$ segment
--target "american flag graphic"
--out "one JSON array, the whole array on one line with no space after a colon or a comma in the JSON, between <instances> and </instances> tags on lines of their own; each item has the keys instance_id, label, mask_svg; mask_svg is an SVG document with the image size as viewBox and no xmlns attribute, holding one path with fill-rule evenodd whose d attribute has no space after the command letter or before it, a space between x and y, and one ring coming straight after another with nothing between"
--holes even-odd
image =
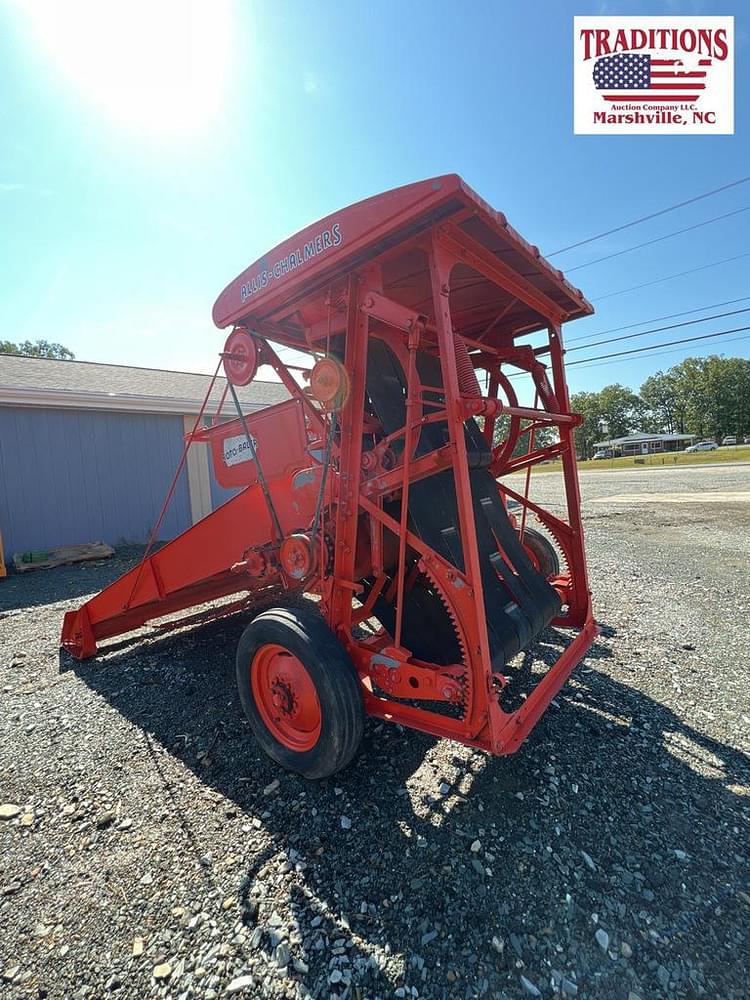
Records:
<instances>
[{"instance_id":1,"label":"american flag graphic","mask_svg":"<svg viewBox=\"0 0 750 1000\"><path fill-rule=\"evenodd\" d=\"M597 90L607 92L602 95L606 101L654 101L673 102L696 101L705 87L707 67L711 65L711 59L700 59L696 70L690 71L680 68L684 65L680 59L666 60L655 59L647 54L623 53L603 57L596 60L593 72L593 79ZM649 92L638 94L633 91Z\"/></svg>"}]
</instances>

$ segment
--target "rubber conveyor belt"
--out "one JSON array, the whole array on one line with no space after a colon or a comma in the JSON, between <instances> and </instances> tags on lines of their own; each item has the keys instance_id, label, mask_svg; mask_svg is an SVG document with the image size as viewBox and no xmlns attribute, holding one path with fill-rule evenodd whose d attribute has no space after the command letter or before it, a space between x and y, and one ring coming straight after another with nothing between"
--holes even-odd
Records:
<instances>
[{"instance_id":1,"label":"rubber conveyor belt","mask_svg":"<svg viewBox=\"0 0 750 1000\"><path fill-rule=\"evenodd\" d=\"M558 594L532 565L508 517L489 469L490 453L473 419L465 423L472 495L492 668L499 671L520 649L527 648L560 611ZM464 556L458 525L458 510L453 471L448 469L409 485L409 528L460 570L464 571ZM441 596L424 580L406 593L402 640L415 656L436 662L456 662L461 653ZM372 338L368 354L367 391L373 410L388 435L405 425L405 375L393 351L380 339ZM438 360L422 351L418 356L418 368L421 384L435 387L435 401L441 400L443 391ZM445 445L448 427L443 423L424 426L415 452L418 456ZM381 599L376 604L374 612L387 628L393 628L394 606Z\"/></svg>"}]
</instances>

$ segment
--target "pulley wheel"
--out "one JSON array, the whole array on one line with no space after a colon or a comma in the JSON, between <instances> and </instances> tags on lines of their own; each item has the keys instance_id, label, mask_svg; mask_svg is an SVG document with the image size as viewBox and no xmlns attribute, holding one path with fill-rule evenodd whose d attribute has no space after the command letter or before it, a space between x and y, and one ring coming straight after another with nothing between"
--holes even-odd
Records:
<instances>
[{"instance_id":1,"label":"pulley wheel","mask_svg":"<svg viewBox=\"0 0 750 1000\"><path fill-rule=\"evenodd\" d=\"M310 374L310 389L313 396L328 411L339 410L346 402L349 395L350 386L348 374L342 364L335 358L329 355L317 361Z\"/></svg>"},{"instance_id":2,"label":"pulley wheel","mask_svg":"<svg viewBox=\"0 0 750 1000\"><path fill-rule=\"evenodd\" d=\"M223 354L223 365L226 376L229 382L236 386L244 386L250 383L256 374L258 363L258 349L256 340L245 328L237 327L232 330L225 343Z\"/></svg>"},{"instance_id":3,"label":"pulley wheel","mask_svg":"<svg viewBox=\"0 0 750 1000\"><path fill-rule=\"evenodd\" d=\"M313 573L316 563L316 554L313 539L307 534L300 532L286 537L281 544L279 552L279 560L285 574L291 579L297 581L305 580Z\"/></svg>"}]
</instances>

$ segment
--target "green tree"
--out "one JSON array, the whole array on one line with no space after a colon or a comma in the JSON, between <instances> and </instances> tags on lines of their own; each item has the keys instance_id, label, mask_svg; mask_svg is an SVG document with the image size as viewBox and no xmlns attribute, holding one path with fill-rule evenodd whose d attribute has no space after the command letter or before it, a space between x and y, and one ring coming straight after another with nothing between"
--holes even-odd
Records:
<instances>
[{"instance_id":1,"label":"green tree","mask_svg":"<svg viewBox=\"0 0 750 1000\"><path fill-rule=\"evenodd\" d=\"M656 433L684 433L685 409L684 402L678 391L677 379L670 371L666 372L659 371L645 380L640 389L640 396L646 409L644 429Z\"/></svg>"},{"instance_id":2,"label":"green tree","mask_svg":"<svg viewBox=\"0 0 750 1000\"><path fill-rule=\"evenodd\" d=\"M664 372L659 372L645 381L641 388L641 396L647 408L652 429L695 434L700 437L712 436L718 440L727 434L743 435L750 432L750 360L712 355L707 357L690 357Z\"/></svg>"},{"instance_id":3,"label":"green tree","mask_svg":"<svg viewBox=\"0 0 750 1000\"><path fill-rule=\"evenodd\" d=\"M612 384L603 388L599 394L601 410L604 418L608 425L608 437L613 438L625 436L630 433L641 430L643 419L646 409L640 396L622 384Z\"/></svg>"},{"instance_id":4,"label":"green tree","mask_svg":"<svg viewBox=\"0 0 750 1000\"><path fill-rule=\"evenodd\" d=\"M742 435L748 427L748 394L750 390L750 362L743 359L712 356L705 360L704 375L709 406L710 432L719 440L726 434Z\"/></svg>"},{"instance_id":5,"label":"green tree","mask_svg":"<svg viewBox=\"0 0 750 1000\"><path fill-rule=\"evenodd\" d=\"M583 423L575 432L576 445L579 456L583 458L590 458L595 451L594 444L600 440L621 437L641 429L647 409L640 397L630 389L620 384L612 384L597 392L579 392L571 396L571 409L583 417Z\"/></svg>"},{"instance_id":6,"label":"green tree","mask_svg":"<svg viewBox=\"0 0 750 1000\"><path fill-rule=\"evenodd\" d=\"M63 360L74 359L74 353L61 344L42 340L32 342L28 340L17 344L10 341L0 341L0 353L34 357L39 357Z\"/></svg>"},{"instance_id":7,"label":"green tree","mask_svg":"<svg viewBox=\"0 0 750 1000\"><path fill-rule=\"evenodd\" d=\"M683 404L685 432L703 437L709 433L711 422L709 418L710 404L705 369L707 358L691 357L668 370L676 382L676 390Z\"/></svg>"},{"instance_id":8,"label":"green tree","mask_svg":"<svg viewBox=\"0 0 750 1000\"><path fill-rule=\"evenodd\" d=\"M583 417L583 423L575 432L576 451L581 458L593 457L595 443L641 431L652 433L690 433L702 437L712 435L718 440L731 433L739 437L750 434L750 360L713 356L688 358L664 372L659 371L645 380L638 394L618 383L609 385L596 392L573 393L570 399L571 410ZM495 428L495 444L507 433L508 415L502 415ZM539 446L557 438L554 431L546 429L537 433L535 444ZM525 437L520 440L514 454L526 451L529 440Z\"/></svg>"},{"instance_id":9,"label":"green tree","mask_svg":"<svg viewBox=\"0 0 750 1000\"><path fill-rule=\"evenodd\" d=\"M581 415L584 421L575 431L575 440L576 450L580 458L588 458L592 456L594 451L593 445L603 437L600 428L603 417L600 398L600 393L583 391L570 395L570 407L573 412Z\"/></svg>"},{"instance_id":10,"label":"green tree","mask_svg":"<svg viewBox=\"0 0 750 1000\"><path fill-rule=\"evenodd\" d=\"M729 432L739 435L750 435L750 360L737 358L728 359L728 376L733 387L733 400L730 418L732 422Z\"/></svg>"}]
</instances>

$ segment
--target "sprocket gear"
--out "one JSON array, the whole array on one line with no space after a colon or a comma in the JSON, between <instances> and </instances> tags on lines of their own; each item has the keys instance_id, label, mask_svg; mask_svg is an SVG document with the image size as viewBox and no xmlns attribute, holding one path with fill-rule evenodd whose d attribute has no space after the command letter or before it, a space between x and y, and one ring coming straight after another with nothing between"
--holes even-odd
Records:
<instances>
[{"instance_id":1,"label":"sprocket gear","mask_svg":"<svg viewBox=\"0 0 750 1000\"><path fill-rule=\"evenodd\" d=\"M403 618L401 642L417 659L440 665L451 666L468 664L467 640L444 585L423 559L415 555L406 569L404 593L405 606ZM384 588L383 593L374 604L373 613L390 634L394 634L396 617L395 586ZM471 694L468 668L461 680L463 695L460 705L464 714Z\"/></svg>"},{"instance_id":2,"label":"sprocket gear","mask_svg":"<svg viewBox=\"0 0 750 1000\"><path fill-rule=\"evenodd\" d=\"M560 534L554 527L535 517L532 526L536 530L541 532L553 542L560 565L560 575L569 575L569 561L567 553L567 543L562 540Z\"/></svg>"},{"instance_id":3,"label":"sprocket gear","mask_svg":"<svg viewBox=\"0 0 750 1000\"><path fill-rule=\"evenodd\" d=\"M568 575L570 564L567 551L567 541L561 538L560 534L553 524L549 524L537 515L530 512L526 521L526 525L531 527L549 537L548 541L553 542L560 566L560 575ZM509 512L513 514L519 522L516 529L520 534L520 517L523 506L518 501L508 500ZM499 492L502 497L502 488Z\"/></svg>"},{"instance_id":4,"label":"sprocket gear","mask_svg":"<svg viewBox=\"0 0 750 1000\"><path fill-rule=\"evenodd\" d=\"M437 596L441 602L454 630L461 654L460 661L466 668L460 679L462 694L461 708L464 715L466 714L470 700L472 679L468 663L468 654L466 638L462 626L444 589L442 584L430 570L424 560L420 560L418 566L431 583Z\"/></svg>"}]
</instances>

